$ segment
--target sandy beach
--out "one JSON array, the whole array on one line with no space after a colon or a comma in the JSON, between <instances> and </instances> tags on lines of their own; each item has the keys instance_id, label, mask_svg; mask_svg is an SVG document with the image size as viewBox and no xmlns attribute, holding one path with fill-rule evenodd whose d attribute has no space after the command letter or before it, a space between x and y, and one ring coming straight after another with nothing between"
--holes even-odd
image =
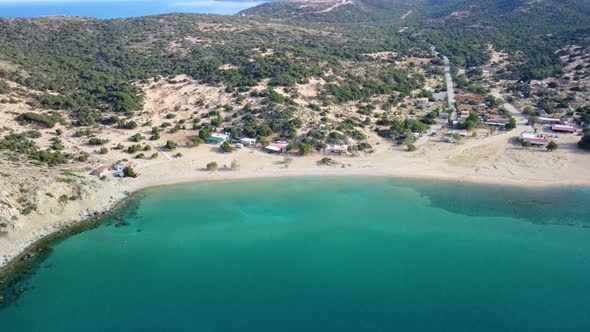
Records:
<instances>
[{"instance_id":1,"label":"sandy beach","mask_svg":"<svg viewBox=\"0 0 590 332\"><path fill-rule=\"evenodd\" d=\"M114 178L111 173L101 182L87 172L79 173L94 184L89 195L83 199L67 205L58 214L53 210L32 214L19 223L19 227L0 238L0 266L4 266L37 240L89 217L107 211L133 193L144 188L184 182L229 180L295 176L375 176L446 181L453 181L529 187L550 186L590 186L590 175L585 168L590 162L590 155L577 150L575 142L580 138L574 135L561 137L559 151L549 152L542 149L523 149L515 140L518 130L527 128L521 124L518 129L489 136L483 131L476 137L470 137L457 144L447 144L440 137L421 138L418 151L408 153L403 146L396 146L384 140L375 143L375 153L358 156L329 156L335 163L329 166L318 164L325 155L317 153L305 157L292 155L290 163L285 163L286 155L276 155L265 153L259 148L244 148L229 154L221 154L217 146L182 147L177 149L184 156L177 158L166 155L154 160L140 160L136 170L142 175L138 178ZM219 164L220 170L209 172L204 168L209 161L215 161ZM232 171L228 166L235 160L240 168Z\"/></svg>"}]
</instances>

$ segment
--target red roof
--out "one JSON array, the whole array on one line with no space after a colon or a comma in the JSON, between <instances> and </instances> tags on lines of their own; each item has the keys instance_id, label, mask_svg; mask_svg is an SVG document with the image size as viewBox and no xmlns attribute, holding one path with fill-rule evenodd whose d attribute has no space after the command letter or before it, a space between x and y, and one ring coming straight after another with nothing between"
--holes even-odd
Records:
<instances>
[{"instance_id":1,"label":"red roof","mask_svg":"<svg viewBox=\"0 0 590 332\"><path fill-rule=\"evenodd\" d=\"M577 129L575 127L567 125L563 125L553 124L551 128L555 131L566 131L573 132Z\"/></svg>"},{"instance_id":2,"label":"red roof","mask_svg":"<svg viewBox=\"0 0 590 332\"><path fill-rule=\"evenodd\" d=\"M288 142L287 144L279 143L274 143L270 144L271 146L276 147L282 149L286 148L288 146Z\"/></svg>"},{"instance_id":3,"label":"red roof","mask_svg":"<svg viewBox=\"0 0 590 332\"><path fill-rule=\"evenodd\" d=\"M538 138L522 138L523 142L529 142L532 144L545 144L545 145L549 143L549 141L548 139Z\"/></svg>"},{"instance_id":4,"label":"red roof","mask_svg":"<svg viewBox=\"0 0 590 332\"><path fill-rule=\"evenodd\" d=\"M94 172L99 173L100 173L110 170L110 167L106 166L101 166L94 171Z\"/></svg>"}]
</instances>

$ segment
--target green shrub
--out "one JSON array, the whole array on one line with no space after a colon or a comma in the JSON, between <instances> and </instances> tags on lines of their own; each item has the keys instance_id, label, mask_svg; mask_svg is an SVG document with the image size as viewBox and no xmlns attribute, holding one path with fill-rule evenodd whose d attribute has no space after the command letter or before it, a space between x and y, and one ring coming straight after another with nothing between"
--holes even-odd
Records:
<instances>
[{"instance_id":1,"label":"green shrub","mask_svg":"<svg viewBox=\"0 0 590 332\"><path fill-rule=\"evenodd\" d=\"M141 146L139 145L132 145L128 147L127 152L129 153L133 153L138 152L141 148Z\"/></svg>"},{"instance_id":2,"label":"green shrub","mask_svg":"<svg viewBox=\"0 0 590 332\"><path fill-rule=\"evenodd\" d=\"M130 138L130 140L134 142L138 142L146 138L139 133L137 133L133 135Z\"/></svg>"},{"instance_id":3,"label":"green shrub","mask_svg":"<svg viewBox=\"0 0 590 332\"><path fill-rule=\"evenodd\" d=\"M553 141L550 141L546 147L547 150L550 151L554 151L558 149L559 147L559 146L556 142L552 140Z\"/></svg>"},{"instance_id":4,"label":"green shrub","mask_svg":"<svg viewBox=\"0 0 590 332\"><path fill-rule=\"evenodd\" d=\"M123 169L123 173L125 177L133 177L135 176L135 172L133 168L131 167L126 167Z\"/></svg>"},{"instance_id":5,"label":"green shrub","mask_svg":"<svg viewBox=\"0 0 590 332\"><path fill-rule=\"evenodd\" d=\"M224 141L220 146L221 151L225 153L230 153L235 150L234 149L228 141Z\"/></svg>"},{"instance_id":6,"label":"green shrub","mask_svg":"<svg viewBox=\"0 0 590 332\"><path fill-rule=\"evenodd\" d=\"M90 138L88 142L91 145L103 145L109 142L109 140L107 139L102 139L94 137L92 138Z\"/></svg>"},{"instance_id":7,"label":"green shrub","mask_svg":"<svg viewBox=\"0 0 590 332\"><path fill-rule=\"evenodd\" d=\"M24 122L38 125L46 128L50 128L54 127L56 123L64 121L59 115L49 115L37 113L30 112L26 112L19 115L16 119L20 122Z\"/></svg>"},{"instance_id":8,"label":"green shrub","mask_svg":"<svg viewBox=\"0 0 590 332\"><path fill-rule=\"evenodd\" d=\"M206 169L209 171L216 171L218 169L218 165L217 162L211 162L206 165Z\"/></svg>"},{"instance_id":9,"label":"green shrub","mask_svg":"<svg viewBox=\"0 0 590 332\"><path fill-rule=\"evenodd\" d=\"M192 145L196 147L196 146L200 146L199 145L204 143L204 140L199 137L193 137L191 140Z\"/></svg>"},{"instance_id":10,"label":"green shrub","mask_svg":"<svg viewBox=\"0 0 590 332\"><path fill-rule=\"evenodd\" d=\"M165 145L165 148L169 150L173 150L177 148L177 143L173 142L175 141L169 140L168 140Z\"/></svg>"},{"instance_id":11,"label":"green shrub","mask_svg":"<svg viewBox=\"0 0 590 332\"><path fill-rule=\"evenodd\" d=\"M307 143L302 142L298 144L298 149L300 154L302 155L306 155L310 153L311 153L311 145Z\"/></svg>"}]
</instances>

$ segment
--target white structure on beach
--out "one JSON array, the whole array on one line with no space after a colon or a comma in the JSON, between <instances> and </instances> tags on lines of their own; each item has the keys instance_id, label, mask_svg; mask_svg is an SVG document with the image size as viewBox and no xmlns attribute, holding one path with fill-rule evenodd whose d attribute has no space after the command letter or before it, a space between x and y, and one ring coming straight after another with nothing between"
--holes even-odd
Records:
<instances>
[{"instance_id":1,"label":"white structure on beach","mask_svg":"<svg viewBox=\"0 0 590 332\"><path fill-rule=\"evenodd\" d=\"M340 155L345 154L349 154L348 149L348 145L333 145L335 146L330 146L325 149L325 154L338 154Z\"/></svg>"},{"instance_id":2,"label":"white structure on beach","mask_svg":"<svg viewBox=\"0 0 590 332\"><path fill-rule=\"evenodd\" d=\"M135 164L131 161L127 161L129 162L120 162L113 165L112 168L115 172L122 172L124 168L129 167L133 167Z\"/></svg>"},{"instance_id":3,"label":"white structure on beach","mask_svg":"<svg viewBox=\"0 0 590 332\"><path fill-rule=\"evenodd\" d=\"M240 143L241 143L245 146L253 147L257 144L257 140L254 138L242 138L240 139Z\"/></svg>"},{"instance_id":4,"label":"white structure on beach","mask_svg":"<svg viewBox=\"0 0 590 332\"><path fill-rule=\"evenodd\" d=\"M283 153L287 152L287 149L288 143L283 141L278 141L276 142L271 144L265 147L266 150L270 152Z\"/></svg>"},{"instance_id":5,"label":"white structure on beach","mask_svg":"<svg viewBox=\"0 0 590 332\"><path fill-rule=\"evenodd\" d=\"M110 169L108 166L101 166L93 171L91 174L100 177L98 178L102 178L105 177L108 173Z\"/></svg>"}]
</instances>

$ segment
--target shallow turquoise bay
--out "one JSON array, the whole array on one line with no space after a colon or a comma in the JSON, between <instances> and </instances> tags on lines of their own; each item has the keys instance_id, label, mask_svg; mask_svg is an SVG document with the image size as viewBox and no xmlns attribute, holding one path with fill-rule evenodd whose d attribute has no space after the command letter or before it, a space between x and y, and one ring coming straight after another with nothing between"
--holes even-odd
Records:
<instances>
[{"instance_id":1,"label":"shallow turquoise bay","mask_svg":"<svg viewBox=\"0 0 590 332\"><path fill-rule=\"evenodd\" d=\"M524 189L374 178L289 178L232 182L187 184L145 190L123 214L130 226L115 228L113 221L56 244L50 257L42 263L20 298L0 309L0 331L590 331L590 190L579 188L549 189Z\"/></svg>"}]
</instances>

